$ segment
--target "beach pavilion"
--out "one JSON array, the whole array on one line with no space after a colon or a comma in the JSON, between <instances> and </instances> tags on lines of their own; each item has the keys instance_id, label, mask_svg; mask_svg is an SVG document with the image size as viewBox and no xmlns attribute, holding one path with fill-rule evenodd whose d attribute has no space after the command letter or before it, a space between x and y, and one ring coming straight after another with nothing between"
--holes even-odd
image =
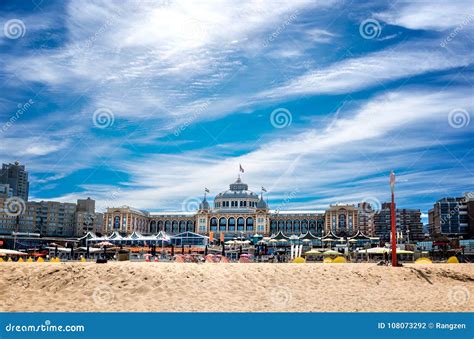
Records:
<instances>
[{"instance_id":1,"label":"beach pavilion","mask_svg":"<svg viewBox=\"0 0 474 339\"><path fill-rule=\"evenodd\" d=\"M302 243L303 241L303 245L309 245L310 247L317 246L321 246L322 243L320 238L316 236L309 231L304 234L305 235L300 235L299 239Z\"/></svg>"},{"instance_id":2,"label":"beach pavilion","mask_svg":"<svg viewBox=\"0 0 474 339\"><path fill-rule=\"evenodd\" d=\"M330 248L331 247L332 247L331 245L336 242L339 242L345 239L342 238L337 236L330 230L331 231L321 238L322 243L324 244L328 243Z\"/></svg>"},{"instance_id":3,"label":"beach pavilion","mask_svg":"<svg viewBox=\"0 0 474 339\"><path fill-rule=\"evenodd\" d=\"M173 235L169 235L163 231L153 235L144 235L135 231L131 234L125 237L116 231L108 236L98 236L92 232L88 232L85 236L79 239L80 242L84 242L86 246L89 245L93 245L105 241L109 242L117 246L161 246L169 244L172 244L176 246L188 245L199 246L203 246L207 245L209 241L209 237L188 231Z\"/></svg>"}]
</instances>

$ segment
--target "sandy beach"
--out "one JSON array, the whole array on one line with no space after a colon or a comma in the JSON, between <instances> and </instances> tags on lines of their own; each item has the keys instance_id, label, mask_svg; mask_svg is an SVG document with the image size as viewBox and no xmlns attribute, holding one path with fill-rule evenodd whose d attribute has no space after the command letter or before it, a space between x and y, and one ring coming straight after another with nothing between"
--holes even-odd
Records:
<instances>
[{"instance_id":1,"label":"sandy beach","mask_svg":"<svg viewBox=\"0 0 474 339\"><path fill-rule=\"evenodd\" d=\"M153 312L311 312L385 312L430 311L474 312L474 266L466 264L452 265L444 264L422 265L406 265L401 268L382 267L371 264L186 264L113 262L103 265L91 263L0 263L0 311L55 312L63 311L92 312L110 311Z\"/></svg>"}]
</instances>

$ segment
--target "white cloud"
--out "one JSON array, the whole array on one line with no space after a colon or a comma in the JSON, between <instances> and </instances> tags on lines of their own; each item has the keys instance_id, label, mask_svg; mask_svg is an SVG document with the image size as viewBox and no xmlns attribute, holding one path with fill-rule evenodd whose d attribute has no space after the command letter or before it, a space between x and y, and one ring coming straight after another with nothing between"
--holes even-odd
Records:
<instances>
[{"instance_id":1,"label":"white cloud","mask_svg":"<svg viewBox=\"0 0 474 339\"><path fill-rule=\"evenodd\" d=\"M439 50L429 49L425 46L408 44L358 57L350 58L333 64L325 68L313 71L296 78L281 86L261 92L257 97L261 99L273 99L312 94L333 94L348 93L371 87L383 85L391 81L403 78L411 77L425 73L465 66L473 61L472 55L448 55Z\"/></svg>"},{"instance_id":2,"label":"white cloud","mask_svg":"<svg viewBox=\"0 0 474 339\"><path fill-rule=\"evenodd\" d=\"M470 16L474 16L474 6L471 0L462 1L400 1L395 3L388 11L376 14L376 18L383 20L391 24L405 27L411 29L440 30L440 31L461 25L464 20Z\"/></svg>"},{"instance_id":3,"label":"white cloud","mask_svg":"<svg viewBox=\"0 0 474 339\"><path fill-rule=\"evenodd\" d=\"M455 159L445 158L439 159L430 153L430 147L439 143L449 143L449 132L448 113L455 107L463 107L472 111L472 102L468 95L469 89L459 88L435 93L413 87L402 91L397 91L377 96L350 114L345 114L330 127L318 126L296 136L281 140L270 141L257 149L239 157L227 158L214 154L212 149L204 151L186 152L179 155L159 155L148 157L140 162L118 161L115 168L130 173L131 179L122 190L116 205L133 203L137 208L177 210L184 199L201 195L204 187L208 187L214 195L225 188L236 178L239 162L245 167L245 180L257 190L260 184L269 189L272 198L281 199L286 193L297 190L296 198L288 208L309 206L313 204L319 208L326 203L361 199L374 196L381 200L386 200L386 175L391 169L414 167L411 171L418 175L417 180L413 173L403 179L410 188L400 193L402 198L421 193L418 184L427 185L431 182L431 191L438 187L432 178L440 174L427 172L424 160L436 161L438 165L445 163L451 166ZM465 183L470 174L458 170L456 176L447 176L442 183ZM428 131L420 133L427 126L439 129L442 133L432 134ZM363 178L379 175L380 180L370 181ZM106 200L107 193L101 191L98 197ZM86 191L86 195L97 196L93 191ZM416 182L415 186L411 186L410 180ZM353 193L347 194L348 188Z\"/></svg>"}]
</instances>

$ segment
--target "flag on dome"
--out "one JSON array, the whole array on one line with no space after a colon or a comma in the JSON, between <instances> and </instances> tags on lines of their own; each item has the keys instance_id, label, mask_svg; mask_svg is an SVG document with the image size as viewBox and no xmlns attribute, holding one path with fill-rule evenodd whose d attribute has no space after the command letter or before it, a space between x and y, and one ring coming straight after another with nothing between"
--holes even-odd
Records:
<instances>
[{"instance_id":1,"label":"flag on dome","mask_svg":"<svg viewBox=\"0 0 474 339\"><path fill-rule=\"evenodd\" d=\"M205 192L208 193L210 193L210 190L207 188L205 188Z\"/></svg>"},{"instance_id":2,"label":"flag on dome","mask_svg":"<svg viewBox=\"0 0 474 339\"><path fill-rule=\"evenodd\" d=\"M244 170L241 164L239 164L239 168L240 166L239 171L242 173L244 173Z\"/></svg>"},{"instance_id":3,"label":"flag on dome","mask_svg":"<svg viewBox=\"0 0 474 339\"><path fill-rule=\"evenodd\" d=\"M267 191L262 185L261 189L263 192L267 192Z\"/></svg>"}]
</instances>

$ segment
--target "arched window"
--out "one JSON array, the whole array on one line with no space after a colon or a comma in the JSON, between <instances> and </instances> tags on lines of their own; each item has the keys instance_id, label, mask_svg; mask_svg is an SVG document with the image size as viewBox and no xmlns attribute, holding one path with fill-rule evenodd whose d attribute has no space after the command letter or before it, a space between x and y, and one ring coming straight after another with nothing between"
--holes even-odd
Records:
<instances>
[{"instance_id":1,"label":"arched window","mask_svg":"<svg viewBox=\"0 0 474 339\"><path fill-rule=\"evenodd\" d=\"M245 223L244 218L240 217L237 220L237 230L240 231L244 231L244 225Z\"/></svg>"},{"instance_id":2,"label":"arched window","mask_svg":"<svg viewBox=\"0 0 474 339\"><path fill-rule=\"evenodd\" d=\"M277 221L275 220L271 220L270 227L270 231L272 234L276 234L278 231Z\"/></svg>"},{"instance_id":3,"label":"arched window","mask_svg":"<svg viewBox=\"0 0 474 339\"><path fill-rule=\"evenodd\" d=\"M210 219L210 231L217 231L217 218L214 217Z\"/></svg>"},{"instance_id":4,"label":"arched window","mask_svg":"<svg viewBox=\"0 0 474 339\"><path fill-rule=\"evenodd\" d=\"M286 233L292 233L292 222L289 220L287 220L286 223Z\"/></svg>"},{"instance_id":5,"label":"arched window","mask_svg":"<svg viewBox=\"0 0 474 339\"><path fill-rule=\"evenodd\" d=\"M297 234L301 233L300 225L300 221L299 220L295 220L293 223L293 232Z\"/></svg>"},{"instance_id":6,"label":"arched window","mask_svg":"<svg viewBox=\"0 0 474 339\"><path fill-rule=\"evenodd\" d=\"M253 231L254 229L254 218L252 217L248 217L246 220L246 231Z\"/></svg>"},{"instance_id":7,"label":"arched window","mask_svg":"<svg viewBox=\"0 0 474 339\"><path fill-rule=\"evenodd\" d=\"M346 226L346 218L345 214L340 213L338 217L338 227L339 231L345 230Z\"/></svg>"},{"instance_id":8,"label":"arched window","mask_svg":"<svg viewBox=\"0 0 474 339\"><path fill-rule=\"evenodd\" d=\"M278 223L278 231L286 232L285 231L285 222L283 220L279 220Z\"/></svg>"},{"instance_id":9,"label":"arched window","mask_svg":"<svg viewBox=\"0 0 474 339\"><path fill-rule=\"evenodd\" d=\"M171 228L171 222L168 220L166 220L165 223L165 232L170 233L171 233L172 229Z\"/></svg>"},{"instance_id":10,"label":"arched window","mask_svg":"<svg viewBox=\"0 0 474 339\"><path fill-rule=\"evenodd\" d=\"M324 230L324 220L320 219L318 219L317 222L317 228L316 235L319 236L323 236Z\"/></svg>"},{"instance_id":11,"label":"arched window","mask_svg":"<svg viewBox=\"0 0 474 339\"><path fill-rule=\"evenodd\" d=\"M179 233L179 228L178 221L174 220L172 222L172 233Z\"/></svg>"},{"instance_id":12,"label":"arched window","mask_svg":"<svg viewBox=\"0 0 474 339\"><path fill-rule=\"evenodd\" d=\"M150 233L155 233L157 232L156 227L156 221L154 220L153 219L150 223Z\"/></svg>"},{"instance_id":13,"label":"arched window","mask_svg":"<svg viewBox=\"0 0 474 339\"><path fill-rule=\"evenodd\" d=\"M316 220L312 219L309 222L309 231L313 233L314 234L316 234Z\"/></svg>"},{"instance_id":14,"label":"arched window","mask_svg":"<svg viewBox=\"0 0 474 339\"><path fill-rule=\"evenodd\" d=\"M227 222L226 218L223 217L219 219L219 231L226 231L227 226Z\"/></svg>"},{"instance_id":15,"label":"arched window","mask_svg":"<svg viewBox=\"0 0 474 339\"><path fill-rule=\"evenodd\" d=\"M164 230L163 227L163 221L158 221L157 226L157 232Z\"/></svg>"},{"instance_id":16,"label":"arched window","mask_svg":"<svg viewBox=\"0 0 474 339\"><path fill-rule=\"evenodd\" d=\"M120 216L115 216L114 219L114 225L113 223L114 227L113 226L114 230L118 230L120 227Z\"/></svg>"},{"instance_id":17,"label":"arched window","mask_svg":"<svg viewBox=\"0 0 474 339\"><path fill-rule=\"evenodd\" d=\"M195 232L194 227L194 222L190 220L188 221L187 222L187 231L190 232Z\"/></svg>"},{"instance_id":18,"label":"arched window","mask_svg":"<svg viewBox=\"0 0 474 339\"><path fill-rule=\"evenodd\" d=\"M307 233L308 231L308 222L307 220L303 220L301 224L301 232L303 233Z\"/></svg>"},{"instance_id":19,"label":"arched window","mask_svg":"<svg viewBox=\"0 0 474 339\"><path fill-rule=\"evenodd\" d=\"M229 218L228 223L228 230L231 231L235 231L235 219L236 218L233 217Z\"/></svg>"},{"instance_id":20,"label":"arched window","mask_svg":"<svg viewBox=\"0 0 474 339\"><path fill-rule=\"evenodd\" d=\"M186 222L183 220L182 219L179 223L179 232L181 233L186 231Z\"/></svg>"}]
</instances>

